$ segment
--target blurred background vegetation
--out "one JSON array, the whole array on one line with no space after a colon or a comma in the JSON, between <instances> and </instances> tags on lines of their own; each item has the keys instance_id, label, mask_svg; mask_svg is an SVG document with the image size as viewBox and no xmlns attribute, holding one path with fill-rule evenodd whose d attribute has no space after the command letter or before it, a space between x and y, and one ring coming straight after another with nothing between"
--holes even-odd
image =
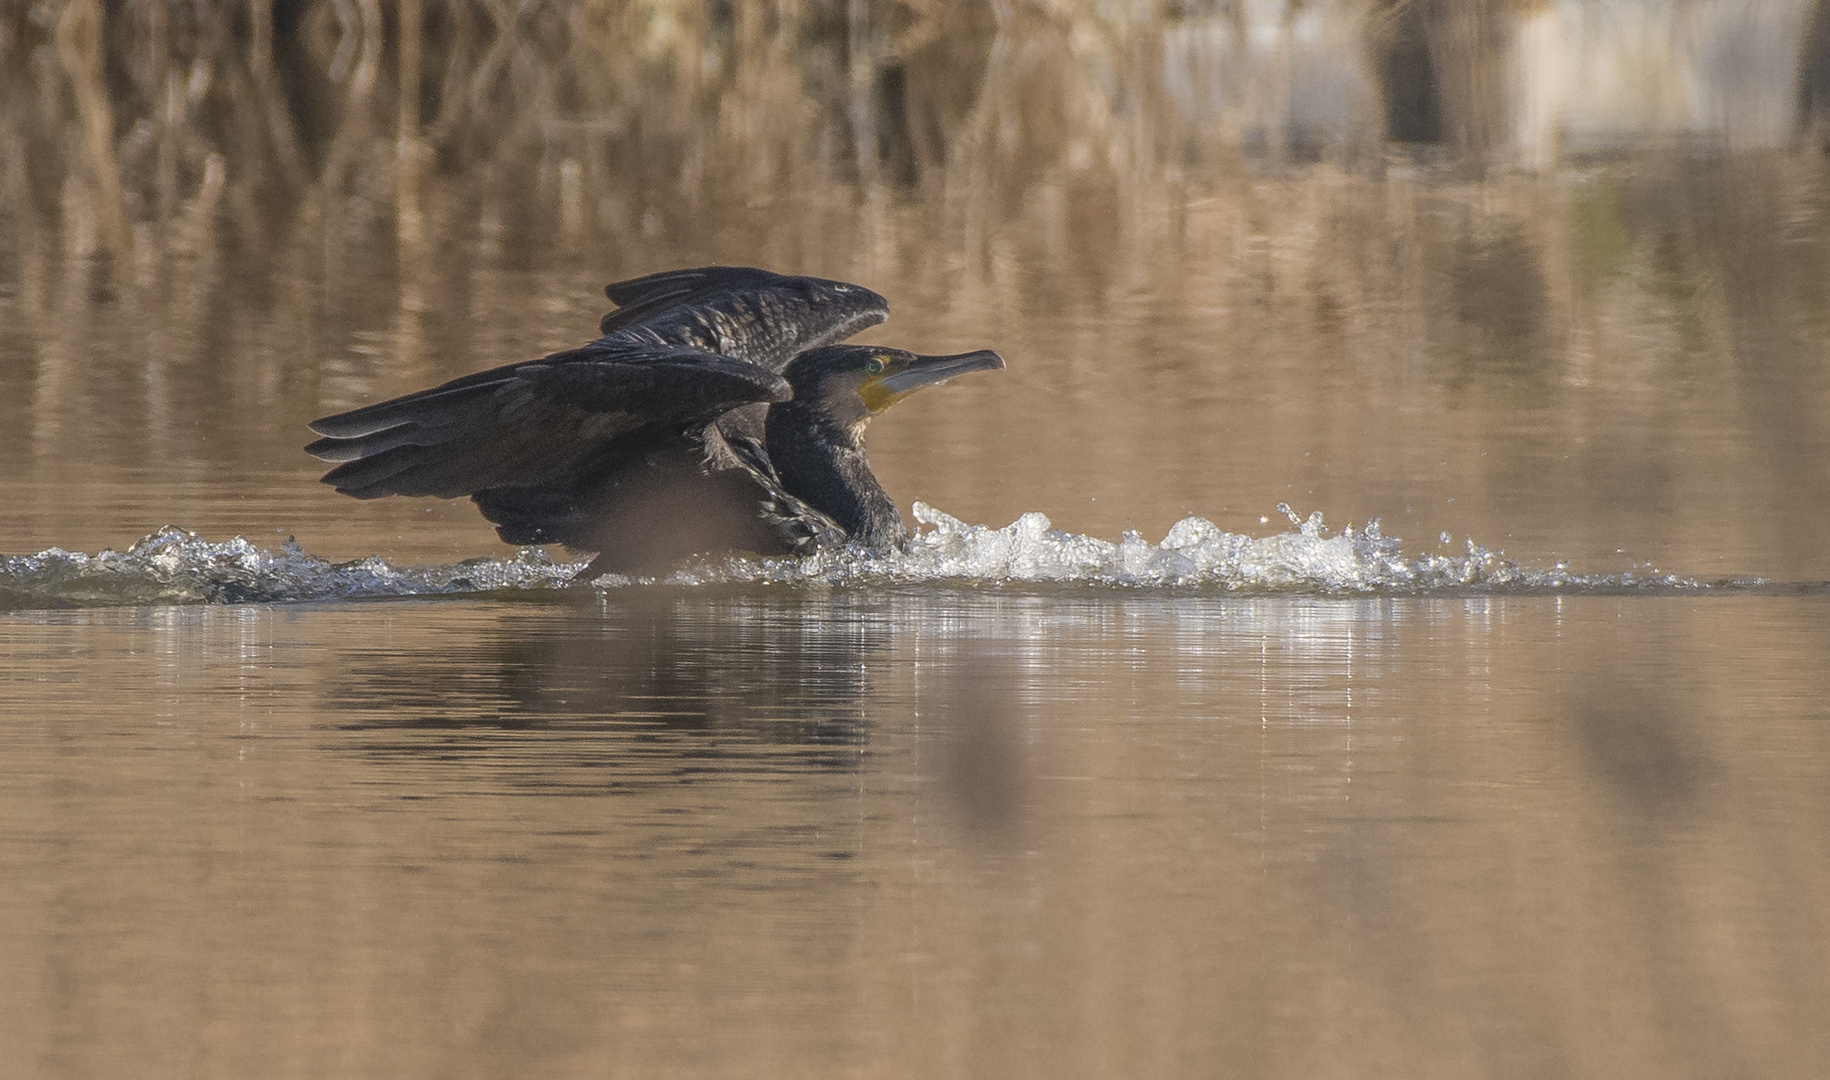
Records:
<instances>
[{"instance_id":1,"label":"blurred background vegetation","mask_svg":"<svg viewBox=\"0 0 1830 1080\"><path fill-rule=\"evenodd\" d=\"M994 222L1020 213L1041 184L1076 175L1075 188L1111 188L1219 163L1327 163L1382 174L1398 145L1414 160L1477 175L1652 144L1708 144L1737 149L1810 143L1830 113L1830 41L1824 4L1806 0L1625 4L1495 0L992 0L781 0L757 4L684 0L237 0L8 2L0 6L0 206L16 227L61 220L71 247L127 255L150 224L161 246L196 247L219 206L227 233L258 244L305 218L360 233L388 220L402 242L482 212L538 244L584 235L634 251L660 235L701 234L773 195L864 185ZM462 178L461 196L440 181Z\"/></svg>"}]
</instances>

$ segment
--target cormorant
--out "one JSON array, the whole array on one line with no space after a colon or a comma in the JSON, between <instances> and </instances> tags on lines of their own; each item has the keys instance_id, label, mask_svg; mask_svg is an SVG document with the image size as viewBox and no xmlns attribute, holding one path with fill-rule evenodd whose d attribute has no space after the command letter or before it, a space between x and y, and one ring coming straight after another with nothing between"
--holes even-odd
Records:
<instances>
[{"instance_id":1,"label":"cormorant","mask_svg":"<svg viewBox=\"0 0 1830 1080\"><path fill-rule=\"evenodd\" d=\"M888 316L884 298L858 285L747 268L710 267L659 273L605 287L617 308L600 322L601 337L580 348L457 378L434 388L316 420L309 454L339 464L321 478L343 493L364 499L392 495L472 498L509 544L558 543L599 554L583 574L661 570L688 555L734 549L766 554L806 553L823 544L854 542L873 552L893 551L908 537L903 519L868 467L861 435L869 419L917 389L968 372L1004 367L995 351L930 357L885 347L834 344Z\"/></svg>"}]
</instances>

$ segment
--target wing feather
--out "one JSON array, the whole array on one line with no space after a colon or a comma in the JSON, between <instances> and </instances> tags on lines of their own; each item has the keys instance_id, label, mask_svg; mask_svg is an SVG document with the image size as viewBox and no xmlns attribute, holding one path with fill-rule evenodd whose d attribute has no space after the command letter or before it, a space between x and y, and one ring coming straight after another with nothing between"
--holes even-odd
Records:
<instances>
[{"instance_id":1,"label":"wing feather","mask_svg":"<svg viewBox=\"0 0 1830 1080\"><path fill-rule=\"evenodd\" d=\"M620 306L599 324L606 341L689 347L751 361L778 372L801 351L845 339L887 318L887 303L880 295L861 286L820 278L782 275L754 268L706 267L655 274L606 286L606 295Z\"/></svg>"},{"instance_id":2,"label":"wing feather","mask_svg":"<svg viewBox=\"0 0 1830 1080\"><path fill-rule=\"evenodd\" d=\"M465 378L428 390L313 422L313 429L326 435L305 448L317 458L340 463L322 478L340 491L365 499L394 494L448 498L500 486L526 487L562 481L588 460L601 467L605 451L621 439L648 429L693 429L742 404L787 400L792 391L781 377L745 361L683 349L613 350L591 347Z\"/></svg>"}]
</instances>

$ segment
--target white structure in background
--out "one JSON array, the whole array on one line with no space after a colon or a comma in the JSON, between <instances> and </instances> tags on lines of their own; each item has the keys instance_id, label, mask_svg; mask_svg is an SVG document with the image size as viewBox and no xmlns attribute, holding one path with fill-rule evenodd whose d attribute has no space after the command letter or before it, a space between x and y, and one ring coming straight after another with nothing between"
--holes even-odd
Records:
<instances>
[{"instance_id":1,"label":"white structure in background","mask_svg":"<svg viewBox=\"0 0 1830 1080\"><path fill-rule=\"evenodd\" d=\"M1189 119L1228 142L1267 143L1276 140L1288 146L1340 146L1379 122L1379 92L1370 68L1364 28L1365 3L1336 0L1287 4L1281 0L1221 0L1198 6L1205 12L1172 22L1164 38L1164 85Z\"/></svg>"},{"instance_id":2,"label":"white structure in background","mask_svg":"<svg viewBox=\"0 0 1830 1080\"><path fill-rule=\"evenodd\" d=\"M1551 0L1502 15L1507 22L1490 36L1504 91L1493 158L1529 167L1549 166L1563 157L1670 142L1712 143L1738 149L1787 146L1796 138L1800 60L1815 0ZM1171 24L1164 38L1164 86L1189 119L1224 141L1277 142L1300 153L1303 146L1338 147L1383 130L1385 112L1368 19L1378 17L1367 0L1322 0L1302 4L1276 0L1219 0ZM1451 65L1440 40L1428 43L1439 81Z\"/></svg>"},{"instance_id":3,"label":"white structure in background","mask_svg":"<svg viewBox=\"0 0 1830 1080\"><path fill-rule=\"evenodd\" d=\"M1519 164L1551 165L1562 156L1668 141L1710 142L1737 149L1786 146L1793 140L1797 121L1799 64L1813 0L1641 0L1632 4L1599 0L1564 0L1516 17L1510 62L1513 145Z\"/></svg>"}]
</instances>

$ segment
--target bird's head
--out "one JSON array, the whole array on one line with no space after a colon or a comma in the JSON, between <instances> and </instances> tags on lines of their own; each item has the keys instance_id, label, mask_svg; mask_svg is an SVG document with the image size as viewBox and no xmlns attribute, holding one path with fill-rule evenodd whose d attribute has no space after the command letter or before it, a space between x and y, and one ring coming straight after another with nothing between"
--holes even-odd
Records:
<instances>
[{"instance_id":1,"label":"bird's head","mask_svg":"<svg viewBox=\"0 0 1830 1080\"><path fill-rule=\"evenodd\" d=\"M952 355L930 356L882 346L838 345L807 350L788 365L783 374L794 390L794 402L815 408L842 426L858 427L917 390L971 372L1005 368L1005 362L997 352L984 350Z\"/></svg>"}]
</instances>

